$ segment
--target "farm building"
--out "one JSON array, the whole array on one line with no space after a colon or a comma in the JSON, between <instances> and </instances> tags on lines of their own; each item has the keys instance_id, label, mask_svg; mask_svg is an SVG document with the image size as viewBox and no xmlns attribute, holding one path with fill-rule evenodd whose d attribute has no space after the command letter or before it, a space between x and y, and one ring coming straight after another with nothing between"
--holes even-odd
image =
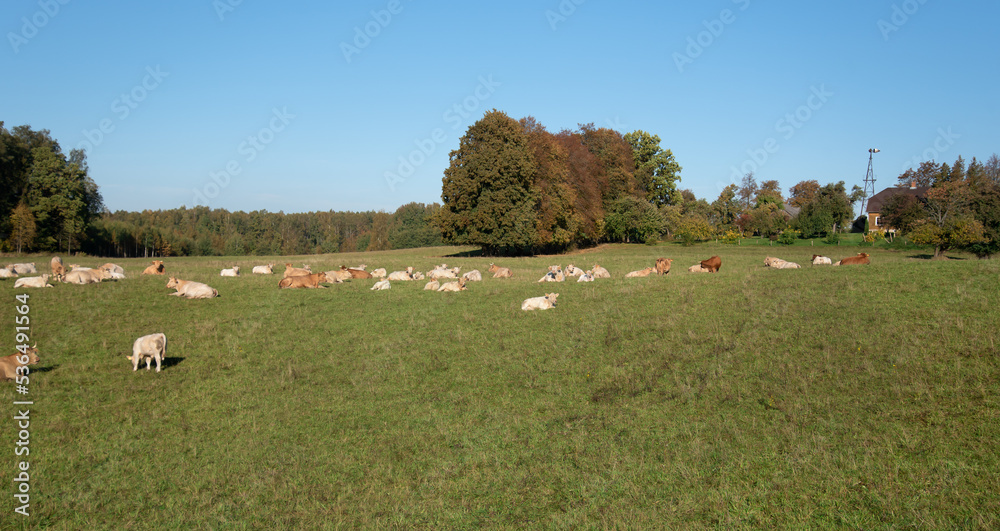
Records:
<instances>
[{"instance_id":1,"label":"farm building","mask_svg":"<svg viewBox=\"0 0 1000 531\"><path fill-rule=\"evenodd\" d=\"M884 222L880 215L884 204L892 197L899 194L911 195L918 199L924 198L930 187L917 187L915 182L911 182L909 186L898 186L884 189L871 197L868 201L866 213L869 225L869 231L883 230L887 232L894 233L895 229Z\"/></svg>"}]
</instances>

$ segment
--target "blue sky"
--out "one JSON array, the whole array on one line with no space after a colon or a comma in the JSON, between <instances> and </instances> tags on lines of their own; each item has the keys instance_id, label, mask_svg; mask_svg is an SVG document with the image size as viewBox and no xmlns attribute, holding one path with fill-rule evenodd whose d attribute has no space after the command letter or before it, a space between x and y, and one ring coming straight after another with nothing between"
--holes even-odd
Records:
<instances>
[{"instance_id":1,"label":"blue sky","mask_svg":"<svg viewBox=\"0 0 1000 531\"><path fill-rule=\"evenodd\" d=\"M65 149L86 148L91 173L111 210L166 209L197 204L244 211L393 210L407 202L440 202L441 178L461 134L488 110L496 108L517 119L531 115L553 133L589 122L627 132L639 129L658 135L683 168L679 185L710 201L746 171L753 170L759 181L777 179L784 190L804 179L862 185L871 146L883 150L874 157L878 189L891 184L908 167L928 158L951 163L957 156L986 158L999 150L997 90L1000 67L1000 3L983 1L891 0L792 3L739 0L658 3L587 0L437 3L396 0L341 2L233 0L159 2L7 1L0 4L5 43L0 49L0 118L8 128L23 124L50 131Z\"/></svg>"}]
</instances>

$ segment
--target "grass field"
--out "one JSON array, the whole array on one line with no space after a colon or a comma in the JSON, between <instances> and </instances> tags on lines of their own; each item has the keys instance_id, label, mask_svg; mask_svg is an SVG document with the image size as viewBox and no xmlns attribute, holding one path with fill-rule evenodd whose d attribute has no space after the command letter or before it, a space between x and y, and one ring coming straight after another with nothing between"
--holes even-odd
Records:
<instances>
[{"instance_id":1,"label":"grass field","mask_svg":"<svg viewBox=\"0 0 1000 531\"><path fill-rule=\"evenodd\" d=\"M720 245L605 246L568 256L496 259L468 256L468 247L280 258L167 258L167 274L209 283L222 294L217 300L185 300L169 296L165 278L138 275L149 261L122 259L128 280L30 291L7 289L0 311L7 351L12 352L16 293L30 294L31 338L41 349L27 398L5 383L6 413L0 428L3 478L16 475L14 401L30 398L30 518L13 513L15 484L7 480L0 529L466 528L858 528L988 529L1000 527L1000 337L1000 262L970 258L930 261L919 251L897 252L816 242L814 246ZM515 279L473 282L464 293L424 292L422 282L394 282L390 291L371 292L372 281L355 281L319 290L278 290L278 276L250 275L251 265L287 261L321 271L347 265L424 270L443 262L485 272L490 260L514 269ZM126 358L136 337L162 331L170 340L164 372L133 372ZM536 283L550 264L604 265L615 278L591 283ZM811 267L813 252L838 259L863 250L873 254L871 266ZM651 265L658 255L676 259L667 277L625 279L623 273ZM553 311L521 312L521 300L553 291L561 294ZM724 259L720 274L690 274L685 268L716 253ZM801 270L772 270L761 267L767 254L804 264ZM237 264L245 270L241 278L219 278L218 270ZM76 260L95 267L106 260Z\"/></svg>"}]
</instances>

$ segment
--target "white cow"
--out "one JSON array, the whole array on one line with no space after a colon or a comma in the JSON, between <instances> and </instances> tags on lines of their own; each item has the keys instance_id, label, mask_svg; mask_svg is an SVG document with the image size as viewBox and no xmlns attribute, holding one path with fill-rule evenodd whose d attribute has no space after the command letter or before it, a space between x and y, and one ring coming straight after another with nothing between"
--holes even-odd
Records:
<instances>
[{"instance_id":1,"label":"white cow","mask_svg":"<svg viewBox=\"0 0 1000 531\"><path fill-rule=\"evenodd\" d=\"M591 271L586 271L584 274L580 275L580 276L577 281L578 282L593 282L594 280L593 272Z\"/></svg>"},{"instance_id":2,"label":"white cow","mask_svg":"<svg viewBox=\"0 0 1000 531\"><path fill-rule=\"evenodd\" d=\"M42 275L37 277L28 277L18 278L14 285L14 288L28 287L37 288L54 287L46 282L51 276L47 274Z\"/></svg>"},{"instance_id":3,"label":"white cow","mask_svg":"<svg viewBox=\"0 0 1000 531\"><path fill-rule=\"evenodd\" d=\"M482 281L482 277L481 273L477 270L472 270L463 274L461 278L467 281Z\"/></svg>"},{"instance_id":4,"label":"white cow","mask_svg":"<svg viewBox=\"0 0 1000 531\"><path fill-rule=\"evenodd\" d=\"M388 280L405 281L414 280L414 267L407 267L406 271L395 271L389 274L387 278Z\"/></svg>"},{"instance_id":5,"label":"white cow","mask_svg":"<svg viewBox=\"0 0 1000 531\"><path fill-rule=\"evenodd\" d=\"M389 280L380 280L374 284L371 290L387 290L391 288Z\"/></svg>"},{"instance_id":6,"label":"white cow","mask_svg":"<svg viewBox=\"0 0 1000 531\"><path fill-rule=\"evenodd\" d=\"M275 264L271 264L254 266L252 270L252 274L264 274L268 275L273 274L273 268Z\"/></svg>"},{"instance_id":7,"label":"white cow","mask_svg":"<svg viewBox=\"0 0 1000 531\"><path fill-rule=\"evenodd\" d=\"M427 283L423 289L426 290L437 291L440 287L440 282L437 280L431 280L431 281Z\"/></svg>"},{"instance_id":8,"label":"white cow","mask_svg":"<svg viewBox=\"0 0 1000 531\"><path fill-rule=\"evenodd\" d=\"M161 361L165 355L167 344L167 339L164 333L156 333L143 336L135 340L133 347L133 354L131 359L133 366L133 371L137 370L141 360L145 358L146 364L146 370L150 369L151 360L156 360L156 372L161 372Z\"/></svg>"},{"instance_id":9,"label":"white cow","mask_svg":"<svg viewBox=\"0 0 1000 531\"><path fill-rule=\"evenodd\" d=\"M102 269L89 269L83 270L75 269L65 274L63 278L63 283L80 284L100 283L102 280L111 278L111 274L109 271Z\"/></svg>"},{"instance_id":10,"label":"white cow","mask_svg":"<svg viewBox=\"0 0 1000 531\"><path fill-rule=\"evenodd\" d=\"M190 299L202 299L218 297L219 295L217 290L205 284L197 282L181 280L171 277L165 287L177 289L177 291L168 295L184 297Z\"/></svg>"},{"instance_id":11,"label":"white cow","mask_svg":"<svg viewBox=\"0 0 1000 531\"><path fill-rule=\"evenodd\" d=\"M375 278L384 278L387 276L387 272L385 268L377 268L371 272L372 277Z\"/></svg>"},{"instance_id":12,"label":"white cow","mask_svg":"<svg viewBox=\"0 0 1000 531\"><path fill-rule=\"evenodd\" d=\"M565 276L568 277L580 276L584 274L584 271L577 267L572 264L569 264L565 271Z\"/></svg>"},{"instance_id":13,"label":"white cow","mask_svg":"<svg viewBox=\"0 0 1000 531\"><path fill-rule=\"evenodd\" d=\"M230 269L222 269L220 275L220 276L225 277L238 277L240 269L239 266L235 266Z\"/></svg>"},{"instance_id":14,"label":"white cow","mask_svg":"<svg viewBox=\"0 0 1000 531\"><path fill-rule=\"evenodd\" d=\"M812 260L812 265L832 265L832 259L828 257L817 255L813 255Z\"/></svg>"},{"instance_id":15,"label":"white cow","mask_svg":"<svg viewBox=\"0 0 1000 531\"><path fill-rule=\"evenodd\" d=\"M8 269L15 273L19 275L32 274L37 274L38 272L35 266L35 263L17 263L6 266Z\"/></svg>"},{"instance_id":16,"label":"white cow","mask_svg":"<svg viewBox=\"0 0 1000 531\"><path fill-rule=\"evenodd\" d=\"M0 268L0 278L16 278L19 276L6 267L3 268Z\"/></svg>"},{"instance_id":17,"label":"white cow","mask_svg":"<svg viewBox=\"0 0 1000 531\"><path fill-rule=\"evenodd\" d=\"M610 273L604 268L596 264L592 267L592 274L595 279L600 278L611 278Z\"/></svg>"},{"instance_id":18,"label":"white cow","mask_svg":"<svg viewBox=\"0 0 1000 531\"><path fill-rule=\"evenodd\" d=\"M549 293L543 296L525 299L522 304L521 309L525 311L533 310L537 309L542 310L553 308L556 304L556 300L559 294L557 293Z\"/></svg>"}]
</instances>

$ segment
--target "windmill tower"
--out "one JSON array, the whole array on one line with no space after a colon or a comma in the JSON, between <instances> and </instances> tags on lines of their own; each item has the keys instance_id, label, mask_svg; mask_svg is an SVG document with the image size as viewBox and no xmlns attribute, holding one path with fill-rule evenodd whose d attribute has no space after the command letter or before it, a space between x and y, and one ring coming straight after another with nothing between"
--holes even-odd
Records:
<instances>
[{"instance_id":1,"label":"windmill tower","mask_svg":"<svg viewBox=\"0 0 1000 531\"><path fill-rule=\"evenodd\" d=\"M881 151L876 148L872 148L868 150L869 154L869 160L867 172L864 182L864 198L862 199L861 210L861 215L865 215L868 198L872 196L876 193L875 188L875 179L873 171L873 155Z\"/></svg>"}]
</instances>

